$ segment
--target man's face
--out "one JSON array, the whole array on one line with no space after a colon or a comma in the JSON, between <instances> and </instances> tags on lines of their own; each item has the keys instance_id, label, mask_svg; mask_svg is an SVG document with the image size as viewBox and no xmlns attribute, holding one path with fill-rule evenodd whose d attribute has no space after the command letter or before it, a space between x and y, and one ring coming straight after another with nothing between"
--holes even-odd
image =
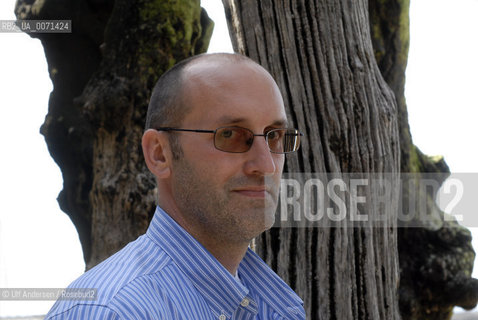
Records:
<instances>
[{"instance_id":1,"label":"man's face","mask_svg":"<svg viewBox=\"0 0 478 320\"><path fill-rule=\"evenodd\" d=\"M271 153L263 136L255 137L250 150L244 153L227 153L216 149L214 145L214 134L201 133L177 132L182 152L180 159L173 161L171 180L172 196L181 214L189 223L205 232L215 233L226 241L247 242L273 225L285 155ZM286 117L280 92L270 76L257 66L243 62L212 67L204 62L193 66L187 71L188 83L185 92L191 111L184 117L181 128L211 130L226 126L238 126L250 129L256 134L263 134L272 129L285 127Z\"/></svg>"}]
</instances>

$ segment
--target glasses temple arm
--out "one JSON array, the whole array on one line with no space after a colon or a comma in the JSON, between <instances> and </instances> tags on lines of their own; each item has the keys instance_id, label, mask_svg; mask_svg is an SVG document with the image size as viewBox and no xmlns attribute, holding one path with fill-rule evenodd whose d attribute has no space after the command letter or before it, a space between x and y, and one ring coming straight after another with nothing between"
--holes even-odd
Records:
<instances>
[{"instance_id":1,"label":"glasses temple arm","mask_svg":"<svg viewBox=\"0 0 478 320\"><path fill-rule=\"evenodd\" d=\"M209 130L191 129L186 129L167 127L161 127L156 129L156 130L161 131L181 131L190 132L207 133L215 133L215 131L213 130Z\"/></svg>"}]
</instances>

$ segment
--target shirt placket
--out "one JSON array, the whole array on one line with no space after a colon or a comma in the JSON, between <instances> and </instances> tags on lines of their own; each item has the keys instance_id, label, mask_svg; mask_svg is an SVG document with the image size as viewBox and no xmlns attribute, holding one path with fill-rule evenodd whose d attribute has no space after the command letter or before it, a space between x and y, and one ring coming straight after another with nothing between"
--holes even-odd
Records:
<instances>
[{"instance_id":1,"label":"shirt placket","mask_svg":"<svg viewBox=\"0 0 478 320\"><path fill-rule=\"evenodd\" d=\"M256 319L256 317L258 313L258 306L256 302L249 296L245 296L240 303L232 316L228 317L227 317L225 313L220 316L219 320L251 320Z\"/></svg>"}]
</instances>

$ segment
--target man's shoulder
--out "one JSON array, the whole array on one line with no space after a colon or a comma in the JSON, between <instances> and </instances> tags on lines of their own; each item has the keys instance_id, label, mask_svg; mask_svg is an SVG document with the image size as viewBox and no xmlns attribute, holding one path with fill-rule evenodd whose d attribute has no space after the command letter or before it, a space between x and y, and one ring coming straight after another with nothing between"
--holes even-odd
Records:
<instances>
[{"instance_id":1,"label":"man's shoulder","mask_svg":"<svg viewBox=\"0 0 478 320\"><path fill-rule=\"evenodd\" d=\"M116 310L119 304L118 299L126 291L147 292L152 289L147 286L156 286L158 281L150 281L149 278L159 279L164 270L173 263L171 258L157 245L153 242L145 235L132 242L112 256L85 273L69 285L69 290L74 290L75 288L90 289L95 293L93 298L89 300L61 300L57 301L46 318L68 312L74 313L77 312L97 312L104 315L108 314L107 318L115 319ZM126 304L134 305L137 301L122 301ZM138 295L137 300L142 300Z\"/></svg>"},{"instance_id":2,"label":"man's shoulder","mask_svg":"<svg viewBox=\"0 0 478 320\"><path fill-rule=\"evenodd\" d=\"M108 301L124 287L140 278L145 277L160 272L172 262L168 255L163 250L163 249L153 242L145 235L143 235L119 251L84 274L69 286L73 288L92 288L97 290L98 301Z\"/></svg>"}]
</instances>

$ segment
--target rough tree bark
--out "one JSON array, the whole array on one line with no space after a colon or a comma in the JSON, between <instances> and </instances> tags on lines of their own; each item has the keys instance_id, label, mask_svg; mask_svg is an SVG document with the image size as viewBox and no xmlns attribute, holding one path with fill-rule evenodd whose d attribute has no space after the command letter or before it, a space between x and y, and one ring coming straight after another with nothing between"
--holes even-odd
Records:
<instances>
[{"instance_id":1,"label":"rough tree bark","mask_svg":"<svg viewBox=\"0 0 478 320\"><path fill-rule=\"evenodd\" d=\"M19 19L72 19L73 34L31 34L40 39L44 47L54 88L50 98L49 111L41 130L47 142L51 154L62 170L64 179L64 187L58 198L62 210L68 213L78 230L84 253L87 269L95 265L144 232L154 211L155 199L154 192L155 182L144 164L140 144L149 97L155 82L160 75L175 63L189 56L206 51L212 31L213 24L197 0L187 0L172 2L159 1L98 0L94 1L80 0L68 1L56 0L42 1L20 0L16 6L16 14Z\"/></svg>"},{"instance_id":2,"label":"rough tree bark","mask_svg":"<svg viewBox=\"0 0 478 320\"><path fill-rule=\"evenodd\" d=\"M396 101L393 94L383 79L375 61L368 24L367 1L248 1L224 0L235 50L250 56L271 71L281 89L292 125L306 131L304 143L296 156L287 159L288 172L332 172L337 174L354 172L399 173L399 136ZM397 229L393 224L377 228L367 225L351 228L344 224L338 227L325 228L273 229L258 240L258 251L281 276L293 286L305 301L308 319L399 319L397 292L398 278ZM362 208L369 216L377 212L371 203ZM392 193L390 202L398 204L397 193Z\"/></svg>"}]
</instances>

